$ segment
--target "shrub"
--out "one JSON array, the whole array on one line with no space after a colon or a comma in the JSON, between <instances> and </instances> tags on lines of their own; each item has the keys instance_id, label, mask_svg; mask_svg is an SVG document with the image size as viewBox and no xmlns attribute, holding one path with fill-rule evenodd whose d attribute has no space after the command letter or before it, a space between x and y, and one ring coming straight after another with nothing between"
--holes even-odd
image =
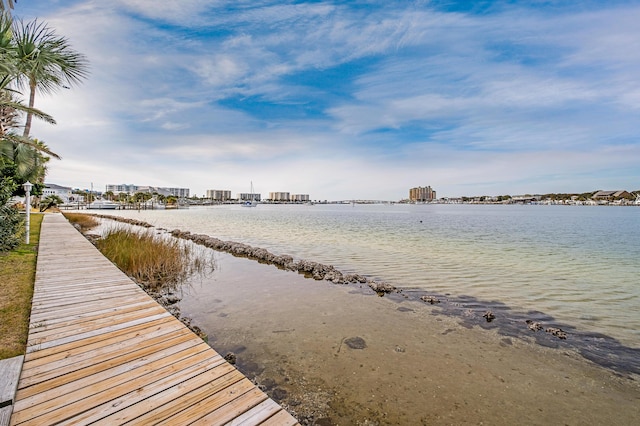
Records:
<instances>
[{"instance_id":1,"label":"shrub","mask_svg":"<svg viewBox=\"0 0 640 426\"><path fill-rule=\"evenodd\" d=\"M48 195L40 201L40 212L44 212L46 210L50 208L56 207L61 204L63 204L63 201L59 196L55 195Z\"/></svg>"},{"instance_id":2,"label":"shrub","mask_svg":"<svg viewBox=\"0 0 640 426\"><path fill-rule=\"evenodd\" d=\"M19 210L14 206L9 204L13 192L17 186L11 178L3 177L0 181L0 252L11 250L19 245L24 234L24 220Z\"/></svg>"}]
</instances>

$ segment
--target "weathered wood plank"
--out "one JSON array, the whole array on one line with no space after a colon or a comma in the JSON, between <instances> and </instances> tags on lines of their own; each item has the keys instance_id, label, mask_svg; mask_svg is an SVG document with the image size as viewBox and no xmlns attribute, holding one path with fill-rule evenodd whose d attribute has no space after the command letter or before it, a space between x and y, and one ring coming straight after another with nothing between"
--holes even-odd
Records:
<instances>
[{"instance_id":1,"label":"weathered wood plank","mask_svg":"<svg viewBox=\"0 0 640 426\"><path fill-rule=\"evenodd\" d=\"M59 339L43 341L36 339L29 339L27 349L27 353L38 350L46 349L55 346L92 337L109 333L113 331L124 329L131 326L148 322L161 318L170 316L169 312L155 315L128 322L107 327L72 336L70 336Z\"/></svg>"},{"instance_id":2,"label":"weathered wood plank","mask_svg":"<svg viewBox=\"0 0 640 426\"><path fill-rule=\"evenodd\" d=\"M22 406L17 406L14 412L15 421L19 423L36 419L43 424L50 424L62 418L67 411L76 411L74 407L78 407L78 411L100 406L112 400L115 395L120 395L132 392L148 383L153 383L158 377L181 374L188 374L190 370L202 366L213 368L226 362L219 356L206 350L196 354L184 357L177 362L162 366L154 370L146 369L134 370L130 373L110 377L102 382L96 382L89 386L77 389L73 392L31 405L28 410L21 409ZM158 362L153 365L158 366Z\"/></svg>"},{"instance_id":3,"label":"weathered wood plank","mask_svg":"<svg viewBox=\"0 0 640 426\"><path fill-rule=\"evenodd\" d=\"M209 375L202 374L213 368L207 362L190 366L179 374L162 377L152 382L136 383L129 392L117 391L101 394L99 399L94 400L90 398L77 401L54 412L41 417L48 424L56 423L61 425L68 424L84 424L93 423L105 417L125 409L156 394L165 391L175 392L175 386L189 379L202 380L210 379ZM119 422L110 424L120 424L133 419L127 418ZM78 413L70 419L68 411Z\"/></svg>"},{"instance_id":4,"label":"weathered wood plank","mask_svg":"<svg viewBox=\"0 0 640 426\"><path fill-rule=\"evenodd\" d=\"M10 421L12 413L12 406L8 405L10 406L2 407L0 409L0 426L6 426L10 424Z\"/></svg>"},{"instance_id":5,"label":"weathered wood plank","mask_svg":"<svg viewBox=\"0 0 640 426\"><path fill-rule=\"evenodd\" d=\"M47 311L43 311L33 310L30 324L35 324L47 320L53 320L70 316L77 314L84 313L107 308L117 308L119 299L123 305L124 304L137 303L150 300L142 295L136 295L135 297L119 298L121 299L116 298L110 302L106 300L97 300L65 307L64 308L54 309Z\"/></svg>"},{"instance_id":6,"label":"weathered wood plank","mask_svg":"<svg viewBox=\"0 0 640 426\"><path fill-rule=\"evenodd\" d=\"M111 350L117 348L117 345L126 345L129 340L132 344L136 344L150 338L168 334L180 330L184 333L191 333L184 325L171 321L160 326L154 325L141 329L130 330L125 328L126 333L117 335L113 334L108 337L89 344L83 341L80 346L72 346L56 352L51 352L49 355L25 361L24 366L29 369L45 364L55 362L62 359L70 359L85 353L93 354L102 351ZM52 349L58 349L62 347L56 347Z\"/></svg>"},{"instance_id":7,"label":"weathered wood plank","mask_svg":"<svg viewBox=\"0 0 640 426\"><path fill-rule=\"evenodd\" d=\"M36 366L29 365L23 374L22 379L26 383L28 378L41 376L47 374L55 374L56 370L63 369L65 373L72 372L92 365L99 364L101 361L124 355L135 350L139 350L145 346L152 347L158 344L167 345L181 343L178 339L183 339L188 340L192 337L188 331L184 329L179 329L170 333L143 339L131 339L115 345L104 347L99 350L81 353L72 357L66 358Z\"/></svg>"},{"instance_id":8,"label":"weathered wood plank","mask_svg":"<svg viewBox=\"0 0 640 426\"><path fill-rule=\"evenodd\" d=\"M57 371L47 371L29 376L29 371L24 371L24 377L21 377L19 385L20 390L28 391L28 388L39 384L38 391L52 388L95 373L101 371L105 370L121 363L125 363L140 357L147 356L152 353L161 351L172 345L193 341L192 336L180 334L168 341L163 338L160 342L156 342L140 348L131 347L127 347L113 353L107 353L95 357L94 362L79 362L70 366L69 370L63 372Z\"/></svg>"},{"instance_id":9,"label":"weathered wood plank","mask_svg":"<svg viewBox=\"0 0 640 426\"><path fill-rule=\"evenodd\" d=\"M53 309L57 310L65 306L85 303L91 301L105 301L113 299L118 299L123 297L140 295L142 294L131 288L122 288L117 290L108 292L98 292L64 298L60 298L49 301L34 302L33 309L39 311Z\"/></svg>"},{"instance_id":10,"label":"weathered wood plank","mask_svg":"<svg viewBox=\"0 0 640 426\"><path fill-rule=\"evenodd\" d=\"M30 325L30 330L34 332L39 332L43 330L47 330L60 327L64 327L74 322L109 317L115 315L132 311L138 309L143 309L149 306L154 306L156 302L148 299L132 303L126 303L121 306L108 307L108 308L99 310L87 311L70 315L62 318L48 319Z\"/></svg>"},{"instance_id":11,"label":"weathered wood plank","mask_svg":"<svg viewBox=\"0 0 640 426\"><path fill-rule=\"evenodd\" d=\"M125 364L120 364L108 369L59 386L51 389L20 398L13 407L17 410L25 410L35 405L44 403L48 401L53 401L57 398L62 398L61 406L75 399L67 395L78 394L83 398L126 381L133 377L159 371L166 366L204 353L210 355L208 348L202 348L201 352L194 351L192 342L186 342L181 344L173 346L163 353L156 352L146 357L141 357ZM222 357L215 355L210 362L217 362Z\"/></svg>"},{"instance_id":12,"label":"weathered wood plank","mask_svg":"<svg viewBox=\"0 0 640 426\"><path fill-rule=\"evenodd\" d=\"M175 324L173 317L168 316L159 319L120 330L115 331L106 336L99 335L79 341L75 341L45 349L28 353L24 356L26 362L43 358L67 351L78 349L84 351L83 349L91 350L93 345L101 346L102 342L108 343L111 339L115 341L127 339L131 334L142 334L151 330L157 330L166 327L171 323Z\"/></svg>"},{"instance_id":13,"label":"weathered wood plank","mask_svg":"<svg viewBox=\"0 0 640 426\"><path fill-rule=\"evenodd\" d=\"M13 404L14 398L18 385L18 381L22 367L24 356L17 356L8 359L0 360L0 376L2 379L0 382L0 407L4 407Z\"/></svg>"},{"instance_id":14,"label":"weathered wood plank","mask_svg":"<svg viewBox=\"0 0 640 426\"><path fill-rule=\"evenodd\" d=\"M297 421L293 416L283 409L259 425L263 426L291 426L300 425Z\"/></svg>"},{"instance_id":15,"label":"weathered wood plank","mask_svg":"<svg viewBox=\"0 0 640 426\"><path fill-rule=\"evenodd\" d=\"M268 399L254 406L232 420L225 424L228 426L244 426L257 425L261 423L274 415L282 409L277 403L270 399Z\"/></svg>"},{"instance_id":16,"label":"weathered wood plank","mask_svg":"<svg viewBox=\"0 0 640 426\"><path fill-rule=\"evenodd\" d=\"M32 300L39 306L47 302L51 303L54 301L76 298L77 297L85 297L95 295L96 292L105 292L123 290L131 291L135 291L135 290L121 282L113 281L105 283L99 283L89 286L86 285L82 286L62 288L55 291L41 292Z\"/></svg>"},{"instance_id":17,"label":"weathered wood plank","mask_svg":"<svg viewBox=\"0 0 640 426\"><path fill-rule=\"evenodd\" d=\"M252 407L264 401L268 397L263 392L253 386L245 392L232 393L226 394L224 400L219 401L224 403L220 407L210 412L192 423L194 425L210 425L214 423L220 424L224 424L236 417L242 414Z\"/></svg>"},{"instance_id":18,"label":"weathered wood plank","mask_svg":"<svg viewBox=\"0 0 640 426\"><path fill-rule=\"evenodd\" d=\"M150 316L164 313L166 310L157 304L156 305L127 312L119 312L118 315L111 317L104 317L92 319L86 319L72 322L66 326L43 330L35 327L31 330L31 334L34 339L61 339L61 338L95 330L99 330L107 326L112 326L116 324L125 323Z\"/></svg>"},{"instance_id":19,"label":"weathered wood plank","mask_svg":"<svg viewBox=\"0 0 640 426\"><path fill-rule=\"evenodd\" d=\"M210 395L206 398L194 404L171 417L156 424L160 425L190 424L200 419L209 413L223 406L234 399L253 389L258 389L247 379L243 379L229 386L224 389Z\"/></svg>"},{"instance_id":20,"label":"weathered wood plank","mask_svg":"<svg viewBox=\"0 0 640 426\"><path fill-rule=\"evenodd\" d=\"M128 420L133 424L153 424L160 420L168 419L216 391L222 390L246 378L226 362L216 368L215 372L219 377L203 374L184 381L174 387L169 387L160 392L125 409L99 420L95 425L102 425L120 424Z\"/></svg>"}]
</instances>

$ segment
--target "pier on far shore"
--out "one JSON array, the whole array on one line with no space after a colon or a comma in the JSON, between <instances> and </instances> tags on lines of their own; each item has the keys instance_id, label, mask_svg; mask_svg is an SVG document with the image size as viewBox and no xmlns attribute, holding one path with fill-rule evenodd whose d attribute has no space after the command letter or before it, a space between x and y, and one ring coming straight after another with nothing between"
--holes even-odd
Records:
<instances>
[{"instance_id":1,"label":"pier on far shore","mask_svg":"<svg viewBox=\"0 0 640 426\"><path fill-rule=\"evenodd\" d=\"M177 319L171 315L107 259L60 214L46 214L42 224L28 342L13 404L10 425L77 424L222 424L245 425L298 425L296 420Z\"/></svg>"}]
</instances>

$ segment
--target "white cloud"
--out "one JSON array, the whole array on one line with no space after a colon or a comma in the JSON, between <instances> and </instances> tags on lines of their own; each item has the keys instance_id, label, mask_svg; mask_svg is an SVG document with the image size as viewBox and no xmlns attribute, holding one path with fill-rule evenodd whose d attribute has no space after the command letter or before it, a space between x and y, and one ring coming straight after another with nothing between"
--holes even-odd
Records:
<instances>
[{"instance_id":1,"label":"white cloud","mask_svg":"<svg viewBox=\"0 0 640 426\"><path fill-rule=\"evenodd\" d=\"M195 68L195 72L204 79L205 83L215 86L219 86L234 85L239 80L245 77L247 73L247 66L240 61L229 55L216 55L211 58L205 58L199 61Z\"/></svg>"}]
</instances>

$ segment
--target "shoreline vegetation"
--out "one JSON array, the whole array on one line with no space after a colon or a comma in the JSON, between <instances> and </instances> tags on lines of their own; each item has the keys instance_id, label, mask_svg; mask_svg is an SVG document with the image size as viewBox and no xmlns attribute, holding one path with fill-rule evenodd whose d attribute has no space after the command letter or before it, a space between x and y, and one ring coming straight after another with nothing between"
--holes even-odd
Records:
<instances>
[{"instance_id":1,"label":"shoreline vegetation","mask_svg":"<svg viewBox=\"0 0 640 426\"><path fill-rule=\"evenodd\" d=\"M23 243L13 250L0 254L0 291L3 296L0 300L0 360L25 354L28 333L35 275L38 245L43 214L32 213L30 224L30 241L28 245Z\"/></svg>"}]
</instances>

